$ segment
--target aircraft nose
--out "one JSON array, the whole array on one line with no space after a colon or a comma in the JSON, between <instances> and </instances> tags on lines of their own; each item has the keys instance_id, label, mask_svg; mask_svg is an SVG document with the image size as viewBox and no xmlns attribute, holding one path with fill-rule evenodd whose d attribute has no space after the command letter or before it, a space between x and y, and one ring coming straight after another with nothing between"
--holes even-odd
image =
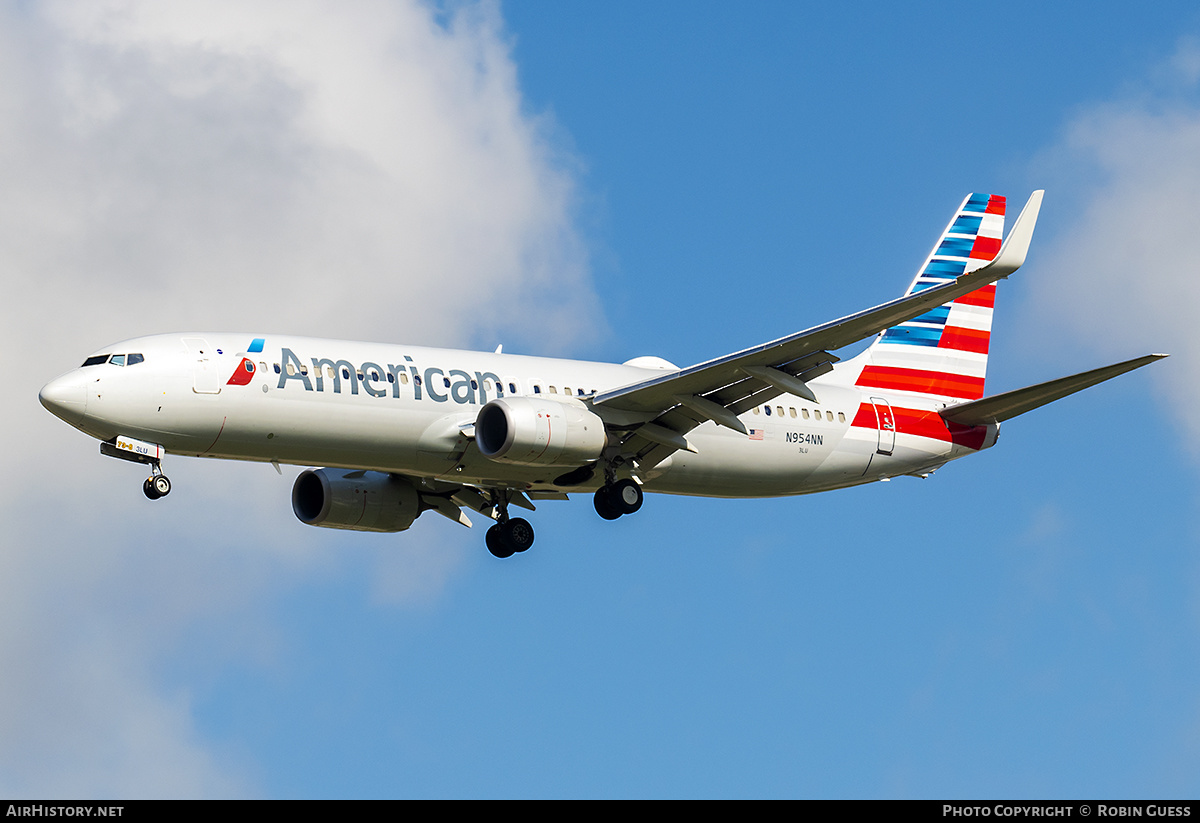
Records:
<instances>
[{"instance_id":1,"label":"aircraft nose","mask_svg":"<svg viewBox=\"0 0 1200 823\"><path fill-rule=\"evenodd\" d=\"M45 385L39 393L39 400L46 409L66 422L73 424L83 420L86 409L86 383L82 374L77 370L63 375Z\"/></svg>"}]
</instances>

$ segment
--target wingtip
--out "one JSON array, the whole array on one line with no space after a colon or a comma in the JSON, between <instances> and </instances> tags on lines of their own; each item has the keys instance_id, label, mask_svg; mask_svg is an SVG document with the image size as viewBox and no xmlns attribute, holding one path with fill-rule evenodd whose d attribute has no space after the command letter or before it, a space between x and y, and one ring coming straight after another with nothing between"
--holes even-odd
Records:
<instances>
[{"instance_id":1,"label":"wingtip","mask_svg":"<svg viewBox=\"0 0 1200 823\"><path fill-rule=\"evenodd\" d=\"M1000 268L1008 269L1010 273L1016 271L1025 261L1041 207L1044 191L1040 189L1033 192L1017 218L1012 229L1003 244L993 264Z\"/></svg>"}]
</instances>

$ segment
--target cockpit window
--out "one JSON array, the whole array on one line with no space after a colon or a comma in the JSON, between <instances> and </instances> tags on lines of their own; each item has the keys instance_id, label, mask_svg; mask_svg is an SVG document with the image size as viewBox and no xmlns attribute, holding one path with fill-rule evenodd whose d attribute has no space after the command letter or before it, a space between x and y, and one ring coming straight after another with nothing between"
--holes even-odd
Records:
<instances>
[{"instance_id":1,"label":"cockpit window","mask_svg":"<svg viewBox=\"0 0 1200 823\"><path fill-rule=\"evenodd\" d=\"M117 354L113 355L107 354L97 355L89 357L84 361L81 367L85 367L107 363L118 366L131 366L144 362L144 356L140 353L130 353L128 354Z\"/></svg>"}]
</instances>

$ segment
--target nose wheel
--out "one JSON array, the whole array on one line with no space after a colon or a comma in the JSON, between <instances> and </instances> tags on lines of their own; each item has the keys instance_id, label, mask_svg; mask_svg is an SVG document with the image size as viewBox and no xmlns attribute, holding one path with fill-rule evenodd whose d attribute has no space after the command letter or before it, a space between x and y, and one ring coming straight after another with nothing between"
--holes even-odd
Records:
<instances>
[{"instance_id":1,"label":"nose wheel","mask_svg":"<svg viewBox=\"0 0 1200 823\"><path fill-rule=\"evenodd\" d=\"M155 466L155 473L145 480L143 484L143 491L147 499L156 500L169 494L171 490L171 483L167 477Z\"/></svg>"}]
</instances>

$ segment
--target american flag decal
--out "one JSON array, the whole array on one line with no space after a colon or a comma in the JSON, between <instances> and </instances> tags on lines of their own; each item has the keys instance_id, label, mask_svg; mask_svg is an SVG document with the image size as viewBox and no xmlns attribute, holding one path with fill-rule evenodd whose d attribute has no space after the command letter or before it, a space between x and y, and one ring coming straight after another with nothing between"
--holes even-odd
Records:
<instances>
[{"instance_id":1,"label":"american flag decal","mask_svg":"<svg viewBox=\"0 0 1200 823\"><path fill-rule=\"evenodd\" d=\"M748 430L749 440L763 440L764 436L764 429L759 429L752 428Z\"/></svg>"}]
</instances>

